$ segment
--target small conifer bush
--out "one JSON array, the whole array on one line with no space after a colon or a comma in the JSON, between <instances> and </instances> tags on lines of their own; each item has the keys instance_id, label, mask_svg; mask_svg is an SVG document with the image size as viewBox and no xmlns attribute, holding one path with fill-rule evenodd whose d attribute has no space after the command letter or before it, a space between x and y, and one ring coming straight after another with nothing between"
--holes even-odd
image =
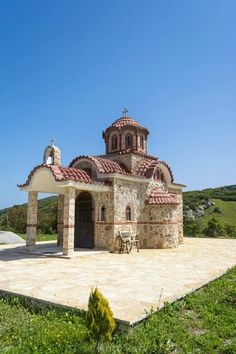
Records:
<instances>
[{"instance_id":1,"label":"small conifer bush","mask_svg":"<svg viewBox=\"0 0 236 354\"><path fill-rule=\"evenodd\" d=\"M100 349L100 343L110 342L112 338L112 333L115 326L115 322L113 318L113 314L110 308L109 304L107 300L97 288L92 289L90 293L88 304L88 310L87 314L86 319L87 326L90 332L91 337L95 339L96 343L96 352L99 353Z\"/></svg>"}]
</instances>

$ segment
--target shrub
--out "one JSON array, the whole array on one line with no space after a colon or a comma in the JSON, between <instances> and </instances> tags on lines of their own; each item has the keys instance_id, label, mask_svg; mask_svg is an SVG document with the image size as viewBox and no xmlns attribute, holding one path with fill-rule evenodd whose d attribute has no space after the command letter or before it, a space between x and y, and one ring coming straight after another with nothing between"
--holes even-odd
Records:
<instances>
[{"instance_id":1,"label":"shrub","mask_svg":"<svg viewBox=\"0 0 236 354\"><path fill-rule=\"evenodd\" d=\"M91 337L95 339L96 343L96 353L99 353L100 349L100 343L107 342L111 341L112 337L112 333L115 326L115 322L113 318L113 315L108 302L104 296L100 292L97 288L92 289L89 297L88 306L88 311L86 316L86 320L87 326L90 332Z\"/></svg>"},{"instance_id":2,"label":"shrub","mask_svg":"<svg viewBox=\"0 0 236 354\"><path fill-rule=\"evenodd\" d=\"M188 236L200 236L202 234L203 228L202 222L199 220L195 220L192 219L188 220L184 220L184 234Z\"/></svg>"},{"instance_id":3,"label":"shrub","mask_svg":"<svg viewBox=\"0 0 236 354\"><path fill-rule=\"evenodd\" d=\"M204 230L204 234L207 236L212 237L224 236L225 235L225 231L224 228L218 220L214 218L213 218L208 221L207 225Z\"/></svg>"},{"instance_id":4,"label":"shrub","mask_svg":"<svg viewBox=\"0 0 236 354\"><path fill-rule=\"evenodd\" d=\"M236 237L236 227L233 225L229 224L225 224L224 228L225 230L226 235L230 237Z\"/></svg>"}]
</instances>

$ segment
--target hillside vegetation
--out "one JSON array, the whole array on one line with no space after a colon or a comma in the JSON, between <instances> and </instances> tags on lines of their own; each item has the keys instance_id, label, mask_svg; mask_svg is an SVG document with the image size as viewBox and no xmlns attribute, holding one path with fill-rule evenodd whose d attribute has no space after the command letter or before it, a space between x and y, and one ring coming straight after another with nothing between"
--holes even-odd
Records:
<instances>
[{"instance_id":1,"label":"hillside vegetation","mask_svg":"<svg viewBox=\"0 0 236 354\"><path fill-rule=\"evenodd\" d=\"M183 196L184 204L184 231L187 236L230 237L236 237L236 185L232 185L211 189L207 189L200 191L185 192Z\"/></svg>"},{"instance_id":2,"label":"hillside vegetation","mask_svg":"<svg viewBox=\"0 0 236 354\"><path fill-rule=\"evenodd\" d=\"M223 223L228 223L236 226L236 201L226 201L219 199L212 199L215 203L215 207L212 207L208 209L210 210L206 210L205 214L202 218L203 221L207 221L211 219L213 215L218 220ZM218 213L220 212L215 212L213 211L217 208L222 212Z\"/></svg>"},{"instance_id":3,"label":"hillside vegetation","mask_svg":"<svg viewBox=\"0 0 236 354\"><path fill-rule=\"evenodd\" d=\"M231 185L229 186L224 186L222 187L205 189L200 191L199 190L195 191L184 192L183 195L184 204L189 206L191 209L196 210L199 205L204 201L210 199L218 199L224 201L232 201L236 202L236 185Z\"/></svg>"},{"instance_id":4,"label":"hillside vegetation","mask_svg":"<svg viewBox=\"0 0 236 354\"><path fill-rule=\"evenodd\" d=\"M200 191L183 192L184 208L184 225L185 235L192 236L211 236L215 237L219 236L236 237L236 185L205 189ZM39 200L38 207L38 234L55 234L57 231L57 196L50 197ZM20 205L16 205L12 207L0 210L0 230L9 230L17 233L24 234L26 229L27 204ZM204 203L208 205L203 211L202 207ZM186 217L187 214L195 216L193 217ZM201 214L197 213L200 209Z\"/></svg>"},{"instance_id":5,"label":"hillside vegetation","mask_svg":"<svg viewBox=\"0 0 236 354\"><path fill-rule=\"evenodd\" d=\"M38 201L38 233L45 234L55 234L57 231L57 196L51 196ZM15 205L12 207L0 210L0 230L9 230L17 233L24 234L26 231L27 207L27 204L23 204L21 205Z\"/></svg>"}]
</instances>

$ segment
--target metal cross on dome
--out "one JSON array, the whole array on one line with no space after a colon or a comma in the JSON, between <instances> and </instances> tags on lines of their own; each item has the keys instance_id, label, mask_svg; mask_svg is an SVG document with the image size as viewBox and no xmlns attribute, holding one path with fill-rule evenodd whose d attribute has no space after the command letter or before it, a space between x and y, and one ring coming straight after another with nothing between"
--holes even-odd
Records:
<instances>
[{"instance_id":1,"label":"metal cross on dome","mask_svg":"<svg viewBox=\"0 0 236 354\"><path fill-rule=\"evenodd\" d=\"M122 114L123 112L123 117L127 117L128 109L126 108L125 107L123 111Z\"/></svg>"}]
</instances>

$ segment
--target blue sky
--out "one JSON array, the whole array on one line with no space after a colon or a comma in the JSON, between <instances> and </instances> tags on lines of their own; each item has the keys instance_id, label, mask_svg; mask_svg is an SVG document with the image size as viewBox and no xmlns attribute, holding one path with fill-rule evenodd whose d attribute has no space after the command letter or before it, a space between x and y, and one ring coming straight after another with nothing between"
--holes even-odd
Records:
<instances>
[{"instance_id":1,"label":"blue sky","mask_svg":"<svg viewBox=\"0 0 236 354\"><path fill-rule=\"evenodd\" d=\"M182 0L79 0L33 0L1 0L0 5L0 162L1 169L0 186L0 208L27 201L27 195L17 189L16 184L24 182L32 167L42 162L43 151L52 136L56 137L57 145L62 149L63 165L67 164L78 154L101 154L105 150L101 131L121 115L122 107L128 107L129 114L149 129L149 152L168 162L174 171L175 181L186 184L190 190L236 183L235 143L236 119L236 19L236 0L200 0L196 1Z\"/></svg>"}]
</instances>

